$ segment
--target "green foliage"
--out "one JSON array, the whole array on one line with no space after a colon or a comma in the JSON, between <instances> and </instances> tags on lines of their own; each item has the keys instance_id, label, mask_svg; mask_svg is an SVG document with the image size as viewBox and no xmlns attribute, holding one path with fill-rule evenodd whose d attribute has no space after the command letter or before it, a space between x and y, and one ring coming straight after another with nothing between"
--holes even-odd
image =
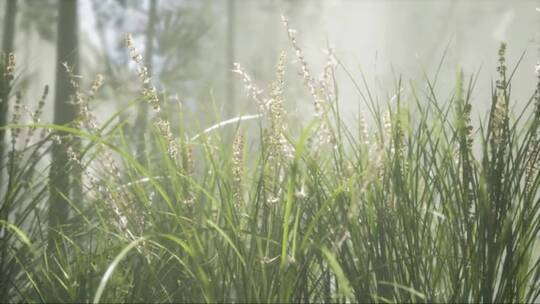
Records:
<instances>
[{"instance_id":1,"label":"green foliage","mask_svg":"<svg viewBox=\"0 0 540 304\"><path fill-rule=\"evenodd\" d=\"M269 97L259 96L257 90L250 92L260 103L260 118L219 125L204 132L183 123L189 112L156 111L152 128L147 131L156 148L149 151L148 162L141 165L131 153L134 144L125 138L119 112L103 125L91 127L88 116L80 118L83 129L46 124L11 124L5 128L11 132L35 129L45 130L43 136L17 151L18 158L10 158L9 185L0 199L2 211L7 217L0 219L2 243L3 301L88 302L410 302L531 302L540 300L540 256L537 245L540 226L539 122L540 116L540 93L536 88L523 113L513 113L509 104L511 76L507 74L502 47L499 73L487 122L471 120L475 77L466 78L459 71L453 96L447 103L439 100L432 80L426 78L427 90L421 93L412 85L402 92L399 80L394 100L382 106L359 88L375 126L370 129L360 117L357 130L341 120L336 83L332 83L334 68L329 65L322 83L303 75L315 104L315 117L304 126L288 120L281 105L287 85L280 73ZM55 248L47 248L46 198L48 163L43 158L52 143L55 130L81 141L80 153L71 155L69 160L84 171L84 201L69 202L70 215ZM149 88L148 94L133 103L157 100ZM224 139L234 126L237 134L233 143ZM275 127L275 122L286 123L288 128Z\"/></svg>"}]
</instances>

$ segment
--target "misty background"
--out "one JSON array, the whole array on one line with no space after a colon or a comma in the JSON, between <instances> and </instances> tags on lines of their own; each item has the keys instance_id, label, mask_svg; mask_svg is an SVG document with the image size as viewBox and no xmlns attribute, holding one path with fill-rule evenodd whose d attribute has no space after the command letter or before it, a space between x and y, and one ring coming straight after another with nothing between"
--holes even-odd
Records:
<instances>
[{"instance_id":1,"label":"misty background","mask_svg":"<svg viewBox=\"0 0 540 304\"><path fill-rule=\"evenodd\" d=\"M275 66L281 49L288 52L287 91L289 116L302 118L311 103L298 73L300 69L279 16L285 15L294 29L314 75L318 76L326 62L325 50L331 47L335 56L359 83L363 74L374 97L382 101L389 100L396 90L396 81L403 73L403 86L406 93L411 83L421 83L425 76L433 78L444 55L437 83L437 90L450 99L457 69L463 68L466 76L479 72L473 103L476 111L490 104L489 87L496 74L497 50L501 40L508 43L508 65L511 70L524 52L524 57L515 75L512 89L513 99L529 100L535 85L534 67L539 58L540 24L539 1L520 0L496 1L391 1L335 0L313 1L269 0L155 0L137 1L115 0L79 0L78 5L80 72L83 87L87 88L97 73L104 75L104 85L93 104L99 120L104 120L138 96L140 84L125 42L125 34L132 33L137 49L150 61L152 81L161 93L172 102L178 99L195 114L202 127L222 119L256 112L255 104L244 94L242 79L232 72L232 63L239 62L262 89L267 89L275 74ZM43 121L52 122L56 53L57 1L43 0L19 1L16 24L14 49L17 59L18 80L15 89L24 92L23 100L30 105L37 102L45 84L51 85L51 93L45 107ZM359 95L342 67L338 65L336 76L339 87L341 107L351 121L362 106ZM153 33L148 31L149 25L153 26Z\"/></svg>"}]
</instances>

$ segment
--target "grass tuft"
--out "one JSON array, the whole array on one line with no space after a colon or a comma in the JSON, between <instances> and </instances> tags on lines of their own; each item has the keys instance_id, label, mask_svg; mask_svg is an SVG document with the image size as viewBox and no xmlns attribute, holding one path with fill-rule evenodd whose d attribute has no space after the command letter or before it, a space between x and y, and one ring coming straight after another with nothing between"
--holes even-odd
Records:
<instances>
[{"instance_id":1,"label":"grass tuft","mask_svg":"<svg viewBox=\"0 0 540 304\"><path fill-rule=\"evenodd\" d=\"M335 73L341 72L331 50L320 80L313 77L297 41L296 33L284 18L287 33L299 63L300 79L285 79L286 51L279 56L276 75L268 94L258 88L246 70L236 65L249 97L256 103L260 112L221 121L201 130L186 122L187 108L172 116L167 101L152 85L132 37L128 37L128 48L141 79L141 97L132 103L148 102L154 110L150 115L151 124L133 139L119 113L99 125L89 108L104 79L98 75L86 93L77 94L83 109L76 125L64 126L41 123L39 118L47 96L47 87L35 110L25 114L22 93L14 94L13 120L0 130L11 133L9 144L1 146L10 156L1 166L8 178L0 198L0 283L0 301L81 302L506 302L532 302L540 300L540 139L540 77L522 113L513 113L511 99L512 74L507 74L506 45L501 45L491 105L486 120L472 120L476 74L467 78L461 70L457 72L454 92L449 100L438 99L435 81L425 78L425 92L398 80L393 98L386 103L375 102L367 87L362 89L346 69L364 102L356 127L343 122ZM80 194L58 193L69 205L64 226L52 230L47 221L50 161L45 157L59 141L77 141L77 148L68 153L70 165L82 173ZM291 80L304 82L314 115L306 124L288 118L286 91ZM57 242L49 243L48 236L55 233ZM145 155L132 155L145 146ZM3 75L14 73L7 64Z\"/></svg>"}]
</instances>

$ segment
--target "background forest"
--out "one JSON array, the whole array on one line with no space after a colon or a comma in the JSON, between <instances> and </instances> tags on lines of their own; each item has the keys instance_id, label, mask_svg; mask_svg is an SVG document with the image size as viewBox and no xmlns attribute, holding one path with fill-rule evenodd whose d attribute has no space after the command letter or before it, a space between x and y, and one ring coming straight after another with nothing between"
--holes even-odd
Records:
<instances>
[{"instance_id":1,"label":"background forest","mask_svg":"<svg viewBox=\"0 0 540 304\"><path fill-rule=\"evenodd\" d=\"M2 47L0 66L0 302L540 302L540 4L536 1L485 1L219 0L3 0L0 4Z\"/></svg>"}]
</instances>

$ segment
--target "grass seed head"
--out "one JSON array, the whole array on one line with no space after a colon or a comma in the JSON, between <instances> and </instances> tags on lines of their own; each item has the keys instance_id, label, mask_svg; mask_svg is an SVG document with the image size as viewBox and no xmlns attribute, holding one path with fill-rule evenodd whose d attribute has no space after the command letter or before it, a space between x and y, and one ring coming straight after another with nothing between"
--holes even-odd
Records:
<instances>
[{"instance_id":1,"label":"grass seed head","mask_svg":"<svg viewBox=\"0 0 540 304\"><path fill-rule=\"evenodd\" d=\"M9 81L13 80L16 66L16 59L14 53L9 53L7 57L7 60L4 72L5 78L5 79Z\"/></svg>"},{"instance_id":2,"label":"grass seed head","mask_svg":"<svg viewBox=\"0 0 540 304\"><path fill-rule=\"evenodd\" d=\"M23 106L22 108L22 93L17 91L16 95L15 102L13 106L13 110L11 122L15 125L20 123L21 122ZM21 133L21 129L19 128L14 128L12 129L11 130L11 143L13 147L15 146L19 137Z\"/></svg>"},{"instance_id":3,"label":"grass seed head","mask_svg":"<svg viewBox=\"0 0 540 304\"><path fill-rule=\"evenodd\" d=\"M241 134L237 134L234 139L233 144L232 170L234 186L233 184L233 196L236 206L238 207L242 205L242 187L243 165L244 138Z\"/></svg>"},{"instance_id":4,"label":"grass seed head","mask_svg":"<svg viewBox=\"0 0 540 304\"><path fill-rule=\"evenodd\" d=\"M158 128L161 134L167 142L168 153L171 158L172 159L176 161L177 160L178 152L177 143L173 134L171 130L170 124L168 120L162 118L158 118L156 125Z\"/></svg>"},{"instance_id":5,"label":"grass seed head","mask_svg":"<svg viewBox=\"0 0 540 304\"><path fill-rule=\"evenodd\" d=\"M267 115L267 109L266 102L262 96L263 90L259 89L254 83L250 76L244 68L238 63L234 63L234 67L233 72L241 76L244 85L244 89L248 97L253 99L257 104L262 115Z\"/></svg>"}]
</instances>

